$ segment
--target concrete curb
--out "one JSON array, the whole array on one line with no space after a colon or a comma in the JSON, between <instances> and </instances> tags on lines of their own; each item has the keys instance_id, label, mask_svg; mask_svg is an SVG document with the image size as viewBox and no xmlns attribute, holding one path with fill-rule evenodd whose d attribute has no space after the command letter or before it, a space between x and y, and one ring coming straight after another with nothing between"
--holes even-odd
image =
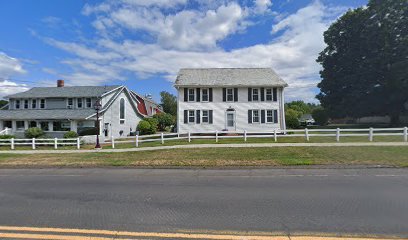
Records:
<instances>
[{"instance_id":1,"label":"concrete curb","mask_svg":"<svg viewBox=\"0 0 408 240\"><path fill-rule=\"evenodd\" d=\"M107 153L130 152L151 151L160 150L183 149L211 148L263 148L286 147L358 147L375 146L379 147L386 146L408 146L408 142L367 142L365 143L263 143L221 144L200 144L180 145L168 146L146 147L135 148L117 149L105 149L97 150L93 149L89 150L10 150L0 151L0 155L3 154L52 154L75 153Z\"/></svg>"}]
</instances>

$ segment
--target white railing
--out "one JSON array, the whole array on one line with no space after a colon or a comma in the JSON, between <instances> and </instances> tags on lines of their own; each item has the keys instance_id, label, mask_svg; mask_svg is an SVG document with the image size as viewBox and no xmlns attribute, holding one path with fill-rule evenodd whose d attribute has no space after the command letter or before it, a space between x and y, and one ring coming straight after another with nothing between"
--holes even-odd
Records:
<instances>
[{"instance_id":1,"label":"white railing","mask_svg":"<svg viewBox=\"0 0 408 240\"><path fill-rule=\"evenodd\" d=\"M80 148L81 143L80 138L59 138L41 139L37 138L25 139L12 138L8 139L0 139L0 146L10 146L10 149L14 150L16 146L31 146L32 149L35 150L37 146L52 146L55 148L53 149L58 149L58 146L76 146L77 149L81 149Z\"/></svg>"},{"instance_id":2,"label":"white railing","mask_svg":"<svg viewBox=\"0 0 408 240\"><path fill-rule=\"evenodd\" d=\"M153 142L159 142L163 145L166 141L186 139L190 142L195 139L214 139L216 143L220 139L241 138L245 143L250 138L270 138L277 142L279 138L294 137L304 137L305 141L310 141L310 138L315 137L330 137L335 138L336 142L340 142L342 137L367 137L367 141L370 142L374 141L374 136L400 136L402 142L408 142L408 128L385 128L349 129L306 129L283 130L276 129L272 131L259 132L243 131L240 132L236 131L225 131L203 132L168 133L164 133L149 135L137 135L131 138L124 138L116 139L112 137L104 143L111 144L112 148L115 148L115 144L130 143L134 144L135 147L139 147L140 143Z\"/></svg>"},{"instance_id":3,"label":"white railing","mask_svg":"<svg viewBox=\"0 0 408 240\"><path fill-rule=\"evenodd\" d=\"M5 129L0 131L0 135L7 135L12 132L11 131L10 129L6 127Z\"/></svg>"}]
</instances>

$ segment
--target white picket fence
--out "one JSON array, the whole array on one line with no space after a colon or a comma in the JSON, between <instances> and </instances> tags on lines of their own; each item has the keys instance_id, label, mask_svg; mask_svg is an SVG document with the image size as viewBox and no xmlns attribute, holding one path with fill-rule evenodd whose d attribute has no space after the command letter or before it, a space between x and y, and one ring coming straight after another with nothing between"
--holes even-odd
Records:
<instances>
[{"instance_id":1,"label":"white picket fence","mask_svg":"<svg viewBox=\"0 0 408 240\"><path fill-rule=\"evenodd\" d=\"M248 138L272 138L276 143L279 138L294 137L304 137L306 141L310 141L310 137L333 137L337 142L341 142L341 137L367 137L367 142L372 142L375 136L401 136L401 141L406 142L408 141L408 127L402 128L382 128L350 129L339 129L341 128L333 129L299 129L282 131L278 130L261 132L253 132L245 131L241 132L233 131L198 132L176 133L164 133L149 135L137 135L132 138L126 138L116 139L112 137L111 139L105 141L105 143L110 144L114 149L116 144L131 143L138 148L140 143L151 142L160 142L162 145L166 141L186 139L190 142L194 139L214 139L217 143L219 139L236 138L241 138L246 143Z\"/></svg>"},{"instance_id":2,"label":"white picket fence","mask_svg":"<svg viewBox=\"0 0 408 240\"><path fill-rule=\"evenodd\" d=\"M0 146L10 146L10 149L14 150L16 146L31 146L32 149L35 150L37 146L52 146L55 148L53 149L58 149L58 146L76 146L77 149L80 149L81 143L80 138L73 138L67 139L63 138L43 139L38 138L24 139L12 138L10 139L0 139Z\"/></svg>"}]
</instances>

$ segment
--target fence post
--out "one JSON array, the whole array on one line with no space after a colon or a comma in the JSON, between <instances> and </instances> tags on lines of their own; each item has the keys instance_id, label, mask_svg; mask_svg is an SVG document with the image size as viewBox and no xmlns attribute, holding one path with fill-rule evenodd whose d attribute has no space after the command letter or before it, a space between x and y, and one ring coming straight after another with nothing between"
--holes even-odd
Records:
<instances>
[{"instance_id":1,"label":"fence post","mask_svg":"<svg viewBox=\"0 0 408 240\"><path fill-rule=\"evenodd\" d=\"M14 138L12 138L11 141L11 150L14 150L15 149L14 142Z\"/></svg>"},{"instance_id":2,"label":"fence post","mask_svg":"<svg viewBox=\"0 0 408 240\"><path fill-rule=\"evenodd\" d=\"M58 145L57 147L57 138L54 138L54 149L57 149Z\"/></svg>"},{"instance_id":3,"label":"fence post","mask_svg":"<svg viewBox=\"0 0 408 240\"><path fill-rule=\"evenodd\" d=\"M34 151L36 147L35 146L35 138L32 138L32 148Z\"/></svg>"},{"instance_id":4,"label":"fence post","mask_svg":"<svg viewBox=\"0 0 408 240\"><path fill-rule=\"evenodd\" d=\"M369 141L372 142L373 140L373 128L370 128L369 131Z\"/></svg>"},{"instance_id":5,"label":"fence post","mask_svg":"<svg viewBox=\"0 0 408 240\"><path fill-rule=\"evenodd\" d=\"M164 135L165 134L161 133L161 144L164 144Z\"/></svg>"},{"instance_id":6,"label":"fence post","mask_svg":"<svg viewBox=\"0 0 408 240\"><path fill-rule=\"evenodd\" d=\"M278 130L274 129L274 141L277 142L277 131Z\"/></svg>"},{"instance_id":7,"label":"fence post","mask_svg":"<svg viewBox=\"0 0 408 240\"><path fill-rule=\"evenodd\" d=\"M305 128L305 137L308 142L309 140L309 135L308 130L309 129Z\"/></svg>"},{"instance_id":8,"label":"fence post","mask_svg":"<svg viewBox=\"0 0 408 240\"><path fill-rule=\"evenodd\" d=\"M408 140L408 127L404 127L404 142L407 142Z\"/></svg>"},{"instance_id":9,"label":"fence post","mask_svg":"<svg viewBox=\"0 0 408 240\"><path fill-rule=\"evenodd\" d=\"M218 130L216 130L215 134L216 142L218 142Z\"/></svg>"},{"instance_id":10,"label":"fence post","mask_svg":"<svg viewBox=\"0 0 408 240\"><path fill-rule=\"evenodd\" d=\"M137 133L135 143L136 147L140 146L139 145L139 136Z\"/></svg>"},{"instance_id":11,"label":"fence post","mask_svg":"<svg viewBox=\"0 0 408 240\"><path fill-rule=\"evenodd\" d=\"M339 142L340 142L340 128L337 128L336 131L336 141Z\"/></svg>"},{"instance_id":12,"label":"fence post","mask_svg":"<svg viewBox=\"0 0 408 240\"><path fill-rule=\"evenodd\" d=\"M191 135L189 130L188 132L188 141L190 144L191 140Z\"/></svg>"},{"instance_id":13,"label":"fence post","mask_svg":"<svg viewBox=\"0 0 408 240\"><path fill-rule=\"evenodd\" d=\"M244 130L244 141L247 142L247 132L248 131Z\"/></svg>"},{"instance_id":14,"label":"fence post","mask_svg":"<svg viewBox=\"0 0 408 240\"><path fill-rule=\"evenodd\" d=\"M76 141L77 145L77 149L80 149L80 138L77 138Z\"/></svg>"},{"instance_id":15,"label":"fence post","mask_svg":"<svg viewBox=\"0 0 408 240\"><path fill-rule=\"evenodd\" d=\"M111 141L112 147L114 150L115 147L115 143L114 136L111 136Z\"/></svg>"}]
</instances>

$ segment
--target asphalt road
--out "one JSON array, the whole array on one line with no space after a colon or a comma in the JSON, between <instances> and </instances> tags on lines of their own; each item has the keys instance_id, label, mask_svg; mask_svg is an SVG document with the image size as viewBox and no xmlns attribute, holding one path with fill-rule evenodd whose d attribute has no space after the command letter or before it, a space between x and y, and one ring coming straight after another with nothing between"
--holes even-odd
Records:
<instances>
[{"instance_id":1,"label":"asphalt road","mask_svg":"<svg viewBox=\"0 0 408 240\"><path fill-rule=\"evenodd\" d=\"M282 232L286 234L307 233L375 234L397 235L408 238L408 169L286 169L240 170L177 170L109 169L0 169L0 226L23 226L100 229L135 231L174 232L181 229L197 231L247 231Z\"/></svg>"}]
</instances>

